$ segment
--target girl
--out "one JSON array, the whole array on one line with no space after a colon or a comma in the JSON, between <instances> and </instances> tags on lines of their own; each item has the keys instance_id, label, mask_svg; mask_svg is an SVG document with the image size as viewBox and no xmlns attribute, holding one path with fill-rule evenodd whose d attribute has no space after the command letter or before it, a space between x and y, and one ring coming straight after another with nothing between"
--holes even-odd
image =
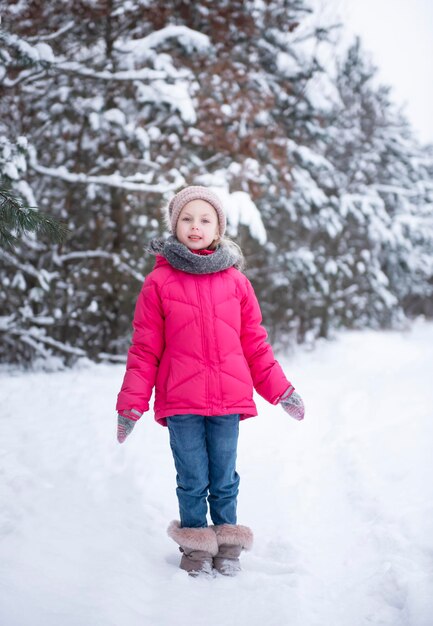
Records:
<instances>
[{"instance_id":1,"label":"girl","mask_svg":"<svg viewBox=\"0 0 433 626\"><path fill-rule=\"evenodd\" d=\"M156 255L155 267L147 277L137 301L133 323L134 330L123 383L118 399L118 440L121 444L131 432L136 422L149 407L150 396L155 385L154 413L156 421L167 427L177 475L177 491L180 519L169 524L168 534L180 547L182 554L180 567L192 575L214 570L226 575L234 575L240 570L239 557L242 549L250 549L253 541L252 529L237 524L237 500L239 481L236 464L239 421L258 414L253 398L253 388L273 405L279 403L294 418L300 420L304 417L303 403L275 359L263 327L260 308L251 284L241 271L243 258L238 246L224 237L226 219L220 199L206 187L192 186L182 190L174 196L168 206L167 223L172 234L168 239L152 240L149 251ZM208 504L213 526L207 525Z\"/></svg>"}]
</instances>

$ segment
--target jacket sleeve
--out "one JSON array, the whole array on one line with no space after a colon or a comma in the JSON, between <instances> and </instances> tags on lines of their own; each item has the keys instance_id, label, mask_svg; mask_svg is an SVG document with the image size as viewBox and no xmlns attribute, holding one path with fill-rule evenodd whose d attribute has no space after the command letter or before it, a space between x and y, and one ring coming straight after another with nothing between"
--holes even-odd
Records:
<instances>
[{"instance_id":1,"label":"jacket sleeve","mask_svg":"<svg viewBox=\"0 0 433 626\"><path fill-rule=\"evenodd\" d=\"M157 371L164 348L164 319L160 296L156 282L149 276L145 281L137 301L132 325L133 329L132 342L128 352L126 370L122 386L117 400L116 409L119 413L125 413L133 409L141 414L149 409L149 402L156 379Z\"/></svg>"},{"instance_id":2,"label":"jacket sleeve","mask_svg":"<svg viewBox=\"0 0 433 626\"><path fill-rule=\"evenodd\" d=\"M259 394L272 404L277 404L282 396L292 385L285 375L280 365L274 356L271 345L267 341L267 333L262 324L262 315L258 301L250 281L245 278L244 292L241 302L241 340L242 348L251 372L254 387Z\"/></svg>"}]
</instances>

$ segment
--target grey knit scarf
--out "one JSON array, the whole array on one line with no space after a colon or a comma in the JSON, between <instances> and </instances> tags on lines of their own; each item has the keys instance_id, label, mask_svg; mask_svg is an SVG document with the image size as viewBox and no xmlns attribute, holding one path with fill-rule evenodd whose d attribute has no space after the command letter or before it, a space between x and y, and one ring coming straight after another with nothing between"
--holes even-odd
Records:
<instances>
[{"instance_id":1,"label":"grey knit scarf","mask_svg":"<svg viewBox=\"0 0 433 626\"><path fill-rule=\"evenodd\" d=\"M208 274L218 272L229 268L233 266L238 269L242 268L242 258L238 251L233 247L222 242L211 255L200 255L192 252L173 235L167 239L159 238L151 240L146 250L149 253L155 255L161 255L175 268L191 274Z\"/></svg>"}]
</instances>

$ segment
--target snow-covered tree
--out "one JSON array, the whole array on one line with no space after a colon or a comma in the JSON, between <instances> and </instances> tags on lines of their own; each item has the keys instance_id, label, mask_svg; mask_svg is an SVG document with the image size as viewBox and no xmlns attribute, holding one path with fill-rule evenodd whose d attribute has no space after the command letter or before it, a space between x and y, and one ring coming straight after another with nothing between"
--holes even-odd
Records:
<instances>
[{"instance_id":1,"label":"snow-covered tree","mask_svg":"<svg viewBox=\"0 0 433 626\"><path fill-rule=\"evenodd\" d=\"M129 342L132 308L144 276L154 261L142 251L147 242L162 231L161 209L172 193L185 184L206 184L218 190L228 208L229 233L239 241L247 256L247 271L258 292L266 324L277 347L294 340L327 335L336 327L395 323L404 309L422 310L432 284L426 261L430 256L430 231L419 227L429 221L431 161L411 138L410 131L392 111L386 90L371 87L371 73L354 47L335 81L327 70L324 52L333 52L333 26L321 24L306 0L236 0L229 2L166 0L155 5L139 0L60 4L22 0L16 4L0 3L3 22L0 34L0 135L9 146L19 137L27 138L25 166L16 170L14 185L27 204L66 222L71 234L66 243L55 246L29 236L0 268L0 280L7 293L2 302L3 360L30 361L34 355L58 354L68 361L83 355L98 358L121 359ZM408 239L412 242L409 266L402 264ZM396 185L402 192L393 201Z\"/></svg>"},{"instance_id":2,"label":"snow-covered tree","mask_svg":"<svg viewBox=\"0 0 433 626\"><path fill-rule=\"evenodd\" d=\"M355 40L340 67L337 77L337 86L342 105L335 108L335 120L327 133L325 154L341 174L341 186L339 196L339 213L344 220L334 241L340 258L346 258L344 282L350 281L353 285L344 301L344 324L357 326L374 325L386 326L402 319L402 314L410 310L412 295L431 297L430 286L433 233L431 225L431 199L428 191L431 186L431 177L426 168L426 150L417 144L407 120L391 101L389 88L376 85L374 81L376 70L367 59L359 40Z\"/></svg>"},{"instance_id":3,"label":"snow-covered tree","mask_svg":"<svg viewBox=\"0 0 433 626\"><path fill-rule=\"evenodd\" d=\"M63 344L68 355L72 346L95 358L102 352L119 352L126 346L133 302L150 261L142 254L142 245L161 229L160 207L171 193L184 183L202 182L233 192L245 192L257 202L267 193L278 211L279 187L288 186L285 135L298 128L296 121L306 114L300 105L303 87L315 69L313 59L297 58L291 42L296 23L310 12L302 1L258 3L236 1L231 4L160 2L157 10L139 2L112 2L88 5L37 4L29 0L4 9L2 103L12 114L12 133L29 137L29 171L26 178L41 207L68 221L71 236L63 249L46 249L39 259L53 276L51 298L40 299L45 318L55 308L53 324L41 331ZM238 235L250 220L237 205L237 216L241 216ZM251 249L257 253L264 244L263 232ZM270 196L269 181L277 182Z\"/></svg>"}]
</instances>

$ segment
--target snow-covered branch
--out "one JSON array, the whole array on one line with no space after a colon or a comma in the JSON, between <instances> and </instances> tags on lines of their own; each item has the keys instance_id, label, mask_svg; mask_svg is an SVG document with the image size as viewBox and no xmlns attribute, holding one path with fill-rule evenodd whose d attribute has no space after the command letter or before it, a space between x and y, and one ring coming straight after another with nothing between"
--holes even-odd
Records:
<instances>
[{"instance_id":1,"label":"snow-covered branch","mask_svg":"<svg viewBox=\"0 0 433 626\"><path fill-rule=\"evenodd\" d=\"M400 186L395 185L373 184L372 188L379 192L392 193L401 196L411 197L415 197L419 195L419 190L415 189L410 189L404 188Z\"/></svg>"},{"instance_id":2,"label":"snow-covered branch","mask_svg":"<svg viewBox=\"0 0 433 626\"><path fill-rule=\"evenodd\" d=\"M50 287L50 282L53 277L57 276L57 273L50 273L43 269L38 270L28 263L22 263L13 255L5 251L0 249L0 258L3 258L4 260L18 269L22 272L31 276L35 278L39 282L40 286L44 291L48 291Z\"/></svg>"},{"instance_id":3,"label":"snow-covered branch","mask_svg":"<svg viewBox=\"0 0 433 626\"><path fill-rule=\"evenodd\" d=\"M110 260L116 268L132 276L139 281L143 282L145 277L130 266L121 260L120 256L118 254L97 250L90 250L86 251L79 251L61 255L53 254L53 261L59 266L70 261L80 259L103 258Z\"/></svg>"},{"instance_id":4,"label":"snow-covered branch","mask_svg":"<svg viewBox=\"0 0 433 626\"><path fill-rule=\"evenodd\" d=\"M28 40L30 42L36 42L47 41L55 39L60 36L64 34L73 28L75 24L74 21L69 21L66 25L54 32L46 35L38 35L33 37L29 37Z\"/></svg>"},{"instance_id":5,"label":"snow-covered branch","mask_svg":"<svg viewBox=\"0 0 433 626\"><path fill-rule=\"evenodd\" d=\"M24 70L19 73L16 79L13 80L9 79L3 79L1 83L3 87L8 88L12 88L16 86L21 83L23 83L29 80L35 81L40 79L45 76L45 71L37 71L34 69L30 69L28 70Z\"/></svg>"},{"instance_id":6,"label":"snow-covered branch","mask_svg":"<svg viewBox=\"0 0 433 626\"><path fill-rule=\"evenodd\" d=\"M20 329L10 330L11 334L18 337L18 339L30 345L39 352L45 352L43 349L43 344L54 348L64 353L77 356L86 356L86 352L80 348L76 348L48 337L41 333L45 331L38 331L38 329L32 328L28 330Z\"/></svg>"},{"instance_id":7,"label":"snow-covered branch","mask_svg":"<svg viewBox=\"0 0 433 626\"><path fill-rule=\"evenodd\" d=\"M43 175L62 180L69 183L90 185L88 184L93 184L126 189L130 191L160 193L164 193L174 191L186 182L177 170L175 172L175 179L172 183L154 184L147 183L145 175L141 174L137 174L128 177L124 177L119 174L104 175L96 176L90 176L83 173L73 173L69 171L63 166L51 168L40 165L37 161L35 151L31 148L29 151L29 166L35 171Z\"/></svg>"},{"instance_id":8,"label":"snow-covered branch","mask_svg":"<svg viewBox=\"0 0 433 626\"><path fill-rule=\"evenodd\" d=\"M102 360L103 361L108 361L118 363L125 363L126 359L125 355L117 355L102 352L98 354L98 359Z\"/></svg>"},{"instance_id":9,"label":"snow-covered branch","mask_svg":"<svg viewBox=\"0 0 433 626\"><path fill-rule=\"evenodd\" d=\"M115 46L118 51L132 53L136 59L141 59L144 55L148 54L150 49L153 49L164 43L170 39L174 39L189 53L197 52L202 53L206 52L211 46L209 37L184 25L169 25L142 38L133 40L129 40Z\"/></svg>"},{"instance_id":10,"label":"snow-covered branch","mask_svg":"<svg viewBox=\"0 0 433 626\"><path fill-rule=\"evenodd\" d=\"M6 78L3 82L4 86L11 87L34 75L35 68L40 67L58 72L74 74L94 80L111 81L144 81L149 82L159 80L172 82L192 78L189 69L179 69L165 59L156 64L160 69L153 69L149 67L128 69L114 72L108 71L98 71L79 62L55 56L50 46L44 42L58 37L73 28L74 22L68 22L64 27L53 33L44 37L31 38L27 41L13 34L3 33L1 37L9 47L15 50L33 66L33 70L21 71L18 77L13 80ZM158 56L153 49L171 39L175 39L186 50L190 52L205 52L211 45L208 36L181 25L171 25L154 32L147 36L136 40L121 42L115 47L118 53L128 56L128 66L148 61L149 55ZM35 46L28 43L36 41Z\"/></svg>"},{"instance_id":11,"label":"snow-covered branch","mask_svg":"<svg viewBox=\"0 0 433 626\"><path fill-rule=\"evenodd\" d=\"M60 72L70 73L95 80L114 81L146 81L165 80L169 78L172 80L184 80L191 76L188 70L183 71L169 72L167 67L164 71L154 70L150 68L135 69L115 72L103 71L97 71L87 68L76 62L59 62L52 66Z\"/></svg>"}]
</instances>

